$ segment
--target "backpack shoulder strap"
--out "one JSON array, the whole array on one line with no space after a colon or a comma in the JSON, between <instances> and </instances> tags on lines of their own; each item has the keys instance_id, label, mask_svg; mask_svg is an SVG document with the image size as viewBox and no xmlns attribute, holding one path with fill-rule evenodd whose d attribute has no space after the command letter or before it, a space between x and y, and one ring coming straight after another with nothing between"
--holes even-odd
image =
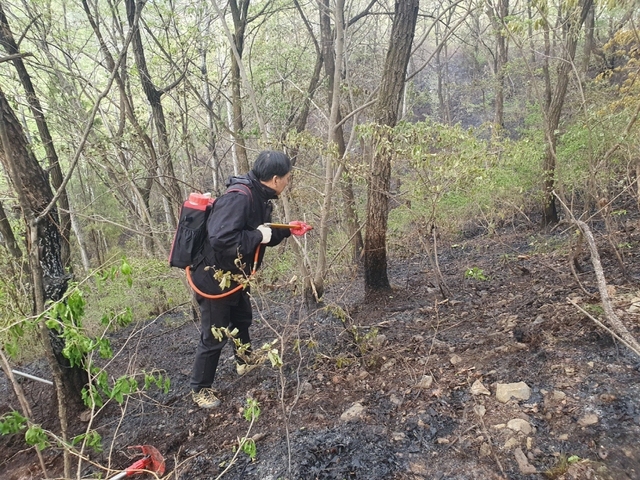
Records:
<instances>
[{"instance_id":1,"label":"backpack shoulder strap","mask_svg":"<svg viewBox=\"0 0 640 480\"><path fill-rule=\"evenodd\" d=\"M248 185L246 185L242 183L237 183L228 187L225 193L232 192L242 192L246 195L250 197L252 197L252 192Z\"/></svg>"},{"instance_id":2,"label":"backpack shoulder strap","mask_svg":"<svg viewBox=\"0 0 640 480\"><path fill-rule=\"evenodd\" d=\"M251 188L247 185L241 183L237 183L228 187L225 193L234 192L240 192L249 197L250 198L251 208L253 211L253 197Z\"/></svg>"}]
</instances>

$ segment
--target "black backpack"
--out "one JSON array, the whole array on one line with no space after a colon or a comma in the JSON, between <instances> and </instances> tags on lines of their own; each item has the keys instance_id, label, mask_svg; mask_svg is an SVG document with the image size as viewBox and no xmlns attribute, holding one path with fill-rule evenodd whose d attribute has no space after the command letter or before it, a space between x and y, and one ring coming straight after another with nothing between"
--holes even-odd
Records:
<instances>
[{"instance_id":1,"label":"black backpack","mask_svg":"<svg viewBox=\"0 0 640 480\"><path fill-rule=\"evenodd\" d=\"M185 269L198 263L200 254L207 238L207 219L213 208L215 200L210 193L205 194L191 193L189 197L182 205L176 231L173 240L169 256L169 266ZM236 191L252 197L251 188L242 184L235 184L227 189L226 193Z\"/></svg>"}]
</instances>

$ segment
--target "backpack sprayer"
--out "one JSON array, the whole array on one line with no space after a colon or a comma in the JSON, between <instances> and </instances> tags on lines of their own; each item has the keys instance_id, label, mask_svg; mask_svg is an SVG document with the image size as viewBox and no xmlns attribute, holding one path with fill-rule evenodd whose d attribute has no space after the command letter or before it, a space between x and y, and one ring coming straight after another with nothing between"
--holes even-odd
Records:
<instances>
[{"instance_id":1,"label":"backpack sprayer","mask_svg":"<svg viewBox=\"0 0 640 480\"><path fill-rule=\"evenodd\" d=\"M200 290L194 283L191 275L190 266L186 266L186 271L187 281L191 287L196 293L205 298L214 300L226 297L244 288L244 285L238 285L232 289L216 295L208 294ZM314 228L302 221L293 221L289 224L269 223L265 223L265 226L272 228L284 228L291 229L291 233L296 236L302 236ZM260 243L255 250L253 266L250 276L253 276L256 272L256 268L262 245Z\"/></svg>"}]
</instances>

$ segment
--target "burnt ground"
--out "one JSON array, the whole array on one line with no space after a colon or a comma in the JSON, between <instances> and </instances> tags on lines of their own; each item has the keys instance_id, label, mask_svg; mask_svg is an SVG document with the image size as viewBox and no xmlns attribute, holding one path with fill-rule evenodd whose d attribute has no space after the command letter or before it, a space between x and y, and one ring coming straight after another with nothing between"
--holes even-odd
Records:
<instances>
[{"instance_id":1,"label":"burnt ground","mask_svg":"<svg viewBox=\"0 0 640 480\"><path fill-rule=\"evenodd\" d=\"M325 308L309 313L300 307L299 299L286 284L256 299L255 346L281 336L284 365L280 371L267 364L241 378L236 375L230 346L225 349L216 381L223 403L218 409L206 411L195 408L189 396L188 378L198 334L189 312L174 312L135 324L113 335L114 352L124 348L110 368L114 376L134 370L163 370L173 384L167 395L154 388L129 397L124 410L112 403L94 418L93 425L103 437L103 453L88 453L95 464L84 463L82 478L99 478L100 466L111 465L111 476L132 462L127 445L153 444L166 457L168 479L216 479L227 468L223 478L272 480L281 479L640 479L640 359L566 300L571 298L596 318L603 318L599 302L588 294L598 292L589 256L579 258L583 272L573 276L568 259L570 230L541 234L533 226L468 238L440 247L439 265L450 293L444 301L426 254L389 258L389 275L394 291L365 299L359 274L328 287ZM640 222L629 219L617 233L619 244L625 244L625 272L602 234L596 236L615 311L636 338L640 338ZM0 478L10 480L42 478L34 451L26 447L20 435L0 437ZM56 432L51 387L28 380L21 380L38 422ZM529 398L498 401L497 385L524 382L529 388ZM258 401L262 412L250 429L242 414L247 396ZM0 380L1 413L18 405L3 375ZM255 462L242 452L233 460L239 437L256 438ZM43 452L51 473L61 477L62 454L53 448ZM42 361L21 368L50 378ZM465 278L464 271L475 266L476 278ZM78 432L87 426L77 419L73 427Z\"/></svg>"}]
</instances>

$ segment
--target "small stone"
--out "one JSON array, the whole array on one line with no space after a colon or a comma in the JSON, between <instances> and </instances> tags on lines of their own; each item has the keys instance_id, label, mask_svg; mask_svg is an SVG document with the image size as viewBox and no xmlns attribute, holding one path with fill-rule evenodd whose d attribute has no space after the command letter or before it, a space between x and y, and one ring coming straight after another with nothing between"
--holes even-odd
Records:
<instances>
[{"instance_id":1,"label":"small stone","mask_svg":"<svg viewBox=\"0 0 640 480\"><path fill-rule=\"evenodd\" d=\"M448 438L440 437L435 441L439 444L449 444L450 442L450 440Z\"/></svg>"},{"instance_id":2,"label":"small stone","mask_svg":"<svg viewBox=\"0 0 640 480\"><path fill-rule=\"evenodd\" d=\"M597 424L599 421L599 417L595 414L586 414L578 420L578 424L583 427L585 427Z\"/></svg>"},{"instance_id":3,"label":"small stone","mask_svg":"<svg viewBox=\"0 0 640 480\"><path fill-rule=\"evenodd\" d=\"M510 450L520 445L520 442L518 438L514 436L515 437L511 437L505 442L504 447L505 450Z\"/></svg>"},{"instance_id":4,"label":"small stone","mask_svg":"<svg viewBox=\"0 0 640 480\"><path fill-rule=\"evenodd\" d=\"M401 441L405 439L406 438L406 434L402 432L393 432L392 435L392 439L395 441Z\"/></svg>"},{"instance_id":5,"label":"small stone","mask_svg":"<svg viewBox=\"0 0 640 480\"><path fill-rule=\"evenodd\" d=\"M480 417L482 417L485 415L486 411L486 409L484 405L475 405L473 411L474 409L474 413Z\"/></svg>"},{"instance_id":6,"label":"small stone","mask_svg":"<svg viewBox=\"0 0 640 480\"><path fill-rule=\"evenodd\" d=\"M372 343L374 347L379 347L383 346L386 342L386 336L383 334L379 334L374 338Z\"/></svg>"},{"instance_id":7,"label":"small stone","mask_svg":"<svg viewBox=\"0 0 640 480\"><path fill-rule=\"evenodd\" d=\"M491 449L488 443L486 442L485 442L481 444L480 449L480 456L483 457L487 457L491 455Z\"/></svg>"},{"instance_id":8,"label":"small stone","mask_svg":"<svg viewBox=\"0 0 640 480\"><path fill-rule=\"evenodd\" d=\"M382 365L380 369L382 370L380 371L385 371L391 369L396 363L396 359L392 359Z\"/></svg>"},{"instance_id":9,"label":"small stone","mask_svg":"<svg viewBox=\"0 0 640 480\"><path fill-rule=\"evenodd\" d=\"M342 421L347 422L360 419L364 413L365 409L363 405L359 403L354 403L351 407L344 412L343 413L340 418Z\"/></svg>"},{"instance_id":10,"label":"small stone","mask_svg":"<svg viewBox=\"0 0 640 480\"><path fill-rule=\"evenodd\" d=\"M567 441L569 437L569 435L567 434L562 434L558 435L558 440L563 441Z\"/></svg>"},{"instance_id":11,"label":"small stone","mask_svg":"<svg viewBox=\"0 0 640 480\"><path fill-rule=\"evenodd\" d=\"M528 475L537 473L537 469L530 464L522 449L516 448L514 452L514 455L520 471L524 475Z\"/></svg>"},{"instance_id":12,"label":"small stone","mask_svg":"<svg viewBox=\"0 0 640 480\"><path fill-rule=\"evenodd\" d=\"M427 465L423 463L413 462L411 462L409 466L409 470L415 475L421 476L425 479L429 471Z\"/></svg>"},{"instance_id":13,"label":"small stone","mask_svg":"<svg viewBox=\"0 0 640 480\"><path fill-rule=\"evenodd\" d=\"M559 402L565 399L566 398L566 394L563 391L559 390L554 390L552 393L552 399L557 402Z\"/></svg>"},{"instance_id":14,"label":"small stone","mask_svg":"<svg viewBox=\"0 0 640 480\"><path fill-rule=\"evenodd\" d=\"M475 381L471 387L471 394L475 396L480 395L490 395L490 391L484 386L482 382L479 379Z\"/></svg>"},{"instance_id":15,"label":"small stone","mask_svg":"<svg viewBox=\"0 0 640 480\"><path fill-rule=\"evenodd\" d=\"M462 358L459 355L455 354L449 360L451 364L455 366L456 365L460 364L462 362Z\"/></svg>"},{"instance_id":16,"label":"small stone","mask_svg":"<svg viewBox=\"0 0 640 480\"><path fill-rule=\"evenodd\" d=\"M420 381L418 382L417 387L421 388L426 389L430 388L433 382L433 377L430 375L423 375Z\"/></svg>"},{"instance_id":17,"label":"small stone","mask_svg":"<svg viewBox=\"0 0 640 480\"><path fill-rule=\"evenodd\" d=\"M507 402L513 397L519 400L529 400L531 393L531 389L526 383L522 382L517 383L503 384L498 383L496 387L496 399L503 403Z\"/></svg>"},{"instance_id":18,"label":"small stone","mask_svg":"<svg viewBox=\"0 0 640 480\"><path fill-rule=\"evenodd\" d=\"M532 431L531 425L525 420L518 418L510 420L507 424L507 428L508 428L516 432L521 432L525 434L525 435L529 435Z\"/></svg>"}]
</instances>

